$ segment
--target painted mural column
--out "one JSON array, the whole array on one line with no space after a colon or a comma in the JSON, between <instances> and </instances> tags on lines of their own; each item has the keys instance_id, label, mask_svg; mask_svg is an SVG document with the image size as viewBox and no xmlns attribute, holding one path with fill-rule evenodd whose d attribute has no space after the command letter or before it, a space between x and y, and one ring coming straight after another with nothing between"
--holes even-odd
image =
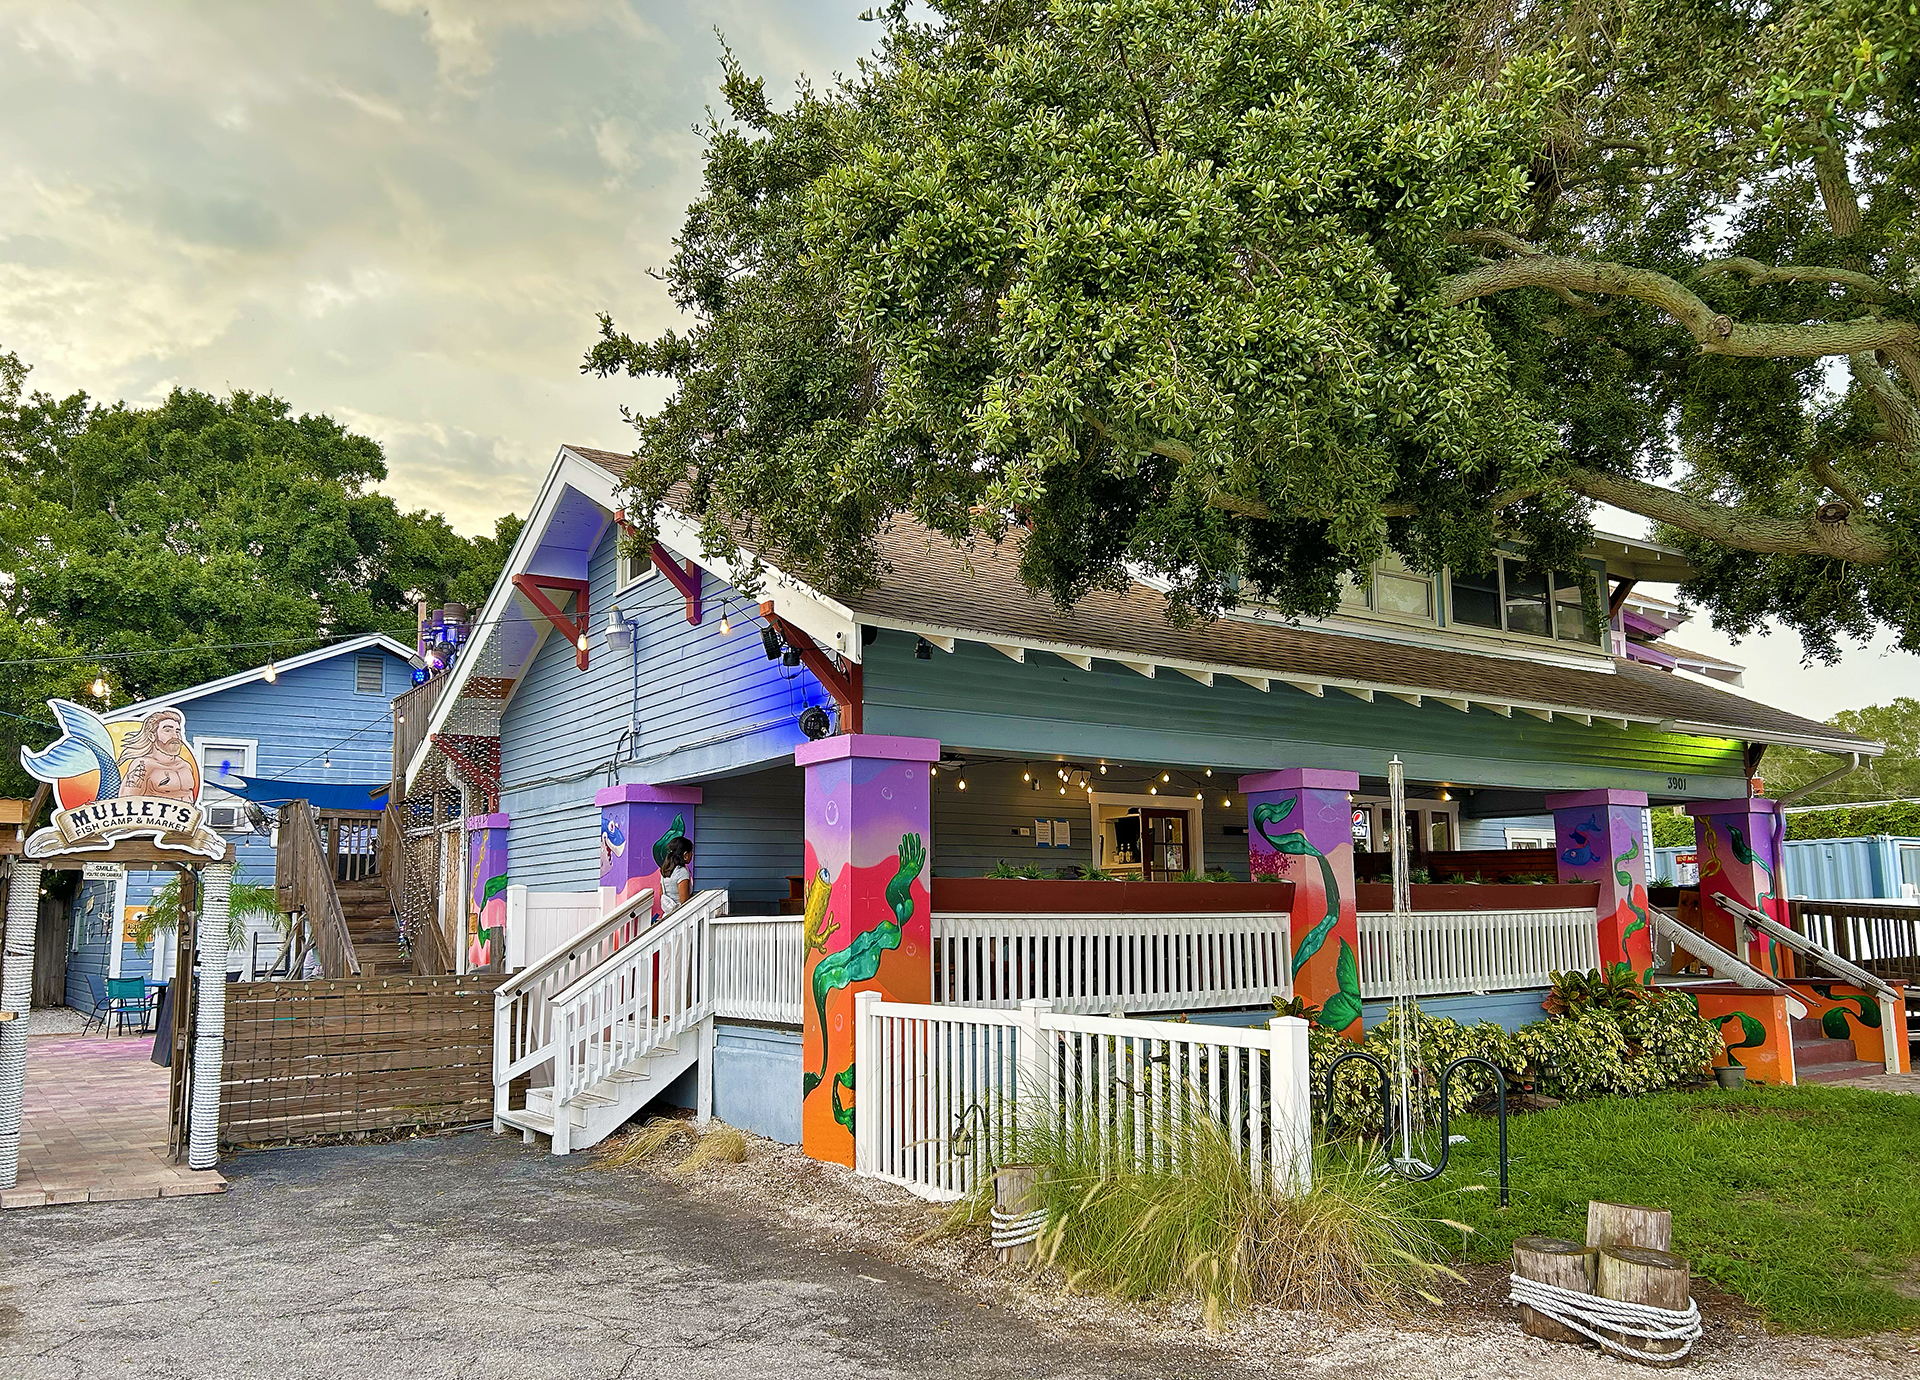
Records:
<instances>
[{"instance_id":1,"label":"painted mural column","mask_svg":"<svg viewBox=\"0 0 1920 1380\"><path fill-rule=\"evenodd\" d=\"M654 891L652 914L662 916L661 875L670 845L680 837L696 844L696 808L702 800L702 789L692 786L631 784L603 788L594 797L601 810L601 853L600 904L603 917L643 888ZM697 877L699 865L697 855L691 868Z\"/></svg>"},{"instance_id":2,"label":"painted mural column","mask_svg":"<svg viewBox=\"0 0 1920 1380\"><path fill-rule=\"evenodd\" d=\"M1779 862L1785 825L1783 809L1778 802L1758 797L1691 803L1684 811L1695 819L1703 933L1737 953L1735 920L1712 900L1713 895L1724 894L1764 912L1783 926L1788 923L1788 903L1779 881ZM1748 961L1775 977L1791 975L1789 954L1775 941L1757 935L1748 949Z\"/></svg>"},{"instance_id":3,"label":"painted mural column","mask_svg":"<svg viewBox=\"0 0 1920 1380\"><path fill-rule=\"evenodd\" d=\"M508 838L510 816L502 812L466 818L468 868L466 956L469 971L503 971L506 959L506 894L509 883Z\"/></svg>"},{"instance_id":4,"label":"painted mural column","mask_svg":"<svg viewBox=\"0 0 1920 1380\"><path fill-rule=\"evenodd\" d=\"M1648 849L1645 834L1646 793L1612 788L1546 796L1545 804L1554 814L1558 880L1564 883L1597 883L1598 951L1603 971L1623 962L1646 980L1653 966L1653 938L1646 894Z\"/></svg>"},{"instance_id":5,"label":"painted mural column","mask_svg":"<svg viewBox=\"0 0 1920 1380\"><path fill-rule=\"evenodd\" d=\"M1319 1026L1357 1040L1361 1033L1362 1004L1357 954L1357 898L1354 869L1351 793L1359 787L1358 773L1314 768L1294 768L1240 777L1239 788L1248 798L1250 875L1256 880L1291 880L1295 887L1291 924L1294 947L1292 971L1296 995L1320 1007Z\"/></svg>"},{"instance_id":6,"label":"painted mural column","mask_svg":"<svg viewBox=\"0 0 1920 1380\"><path fill-rule=\"evenodd\" d=\"M930 768L940 753L936 740L856 734L832 737L798 747L794 760L805 769L805 872L809 880L805 906L802 1147L809 1156L853 1166L854 1100L858 1095L853 1026L854 1000L859 992L877 992L889 1000L922 1004L931 1001L931 867Z\"/></svg>"}]
</instances>

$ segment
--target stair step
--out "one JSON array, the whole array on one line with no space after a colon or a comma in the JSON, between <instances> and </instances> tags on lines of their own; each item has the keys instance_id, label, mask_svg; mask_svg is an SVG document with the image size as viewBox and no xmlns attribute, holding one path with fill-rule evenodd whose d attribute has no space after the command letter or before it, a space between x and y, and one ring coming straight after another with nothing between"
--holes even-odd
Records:
<instances>
[{"instance_id":1,"label":"stair step","mask_svg":"<svg viewBox=\"0 0 1920 1380\"><path fill-rule=\"evenodd\" d=\"M1848 1063L1857 1061L1857 1051L1853 1040L1815 1039L1806 1041L1795 1040L1793 1044L1794 1059L1796 1068Z\"/></svg>"},{"instance_id":2,"label":"stair step","mask_svg":"<svg viewBox=\"0 0 1920 1380\"><path fill-rule=\"evenodd\" d=\"M552 1136L554 1124L551 1116L527 1108L502 1112L499 1119L505 1124L524 1131L529 1130L548 1136Z\"/></svg>"},{"instance_id":3,"label":"stair step","mask_svg":"<svg viewBox=\"0 0 1920 1380\"><path fill-rule=\"evenodd\" d=\"M1798 1055L1796 1051L1796 1077L1800 1083L1843 1081L1861 1077L1883 1074L1885 1069L1883 1064L1863 1061L1852 1061L1841 1063L1826 1063L1803 1069L1797 1063Z\"/></svg>"}]
</instances>

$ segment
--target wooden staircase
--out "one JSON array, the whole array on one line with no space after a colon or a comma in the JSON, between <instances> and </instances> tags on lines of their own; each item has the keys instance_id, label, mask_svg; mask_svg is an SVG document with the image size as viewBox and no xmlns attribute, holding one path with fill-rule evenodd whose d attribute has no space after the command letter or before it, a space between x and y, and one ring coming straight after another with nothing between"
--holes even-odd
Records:
<instances>
[{"instance_id":1,"label":"wooden staircase","mask_svg":"<svg viewBox=\"0 0 1920 1380\"><path fill-rule=\"evenodd\" d=\"M1884 1073L1883 1064L1858 1060L1855 1042L1850 1038L1832 1038L1826 1034L1819 1019L1811 1016L1790 1021L1796 1082L1833 1082Z\"/></svg>"},{"instance_id":2,"label":"wooden staircase","mask_svg":"<svg viewBox=\"0 0 1920 1380\"><path fill-rule=\"evenodd\" d=\"M388 889L381 878L367 878L337 883L336 890L342 916L359 968L359 975L365 977L405 975L414 972L413 961L401 955L399 924Z\"/></svg>"}]
</instances>

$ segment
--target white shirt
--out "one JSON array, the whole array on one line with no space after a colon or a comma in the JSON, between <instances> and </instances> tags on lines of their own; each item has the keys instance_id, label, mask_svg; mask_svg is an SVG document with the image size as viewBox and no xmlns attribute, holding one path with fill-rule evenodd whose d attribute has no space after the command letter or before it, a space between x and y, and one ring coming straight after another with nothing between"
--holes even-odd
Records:
<instances>
[{"instance_id":1,"label":"white shirt","mask_svg":"<svg viewBox=\"0 0 1920 1380\"><path fill-rule=\"evenodd\" d=\"M689 875L685 867L662 873L660 902L662 917L671 913L682 903L679 893L679 881Z\"/></svg>"}]
</instances>

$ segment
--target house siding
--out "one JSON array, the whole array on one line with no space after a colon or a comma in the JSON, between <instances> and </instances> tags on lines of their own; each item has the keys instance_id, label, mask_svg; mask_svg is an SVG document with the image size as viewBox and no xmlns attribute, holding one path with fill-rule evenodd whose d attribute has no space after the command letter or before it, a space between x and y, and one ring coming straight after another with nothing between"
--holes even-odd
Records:
<instances>
[{"instance_id":1,"label":"house siding","mask_svg":"<svg viewBox=\"0 0 1920 1380\"><path fill-rule=\"evenodd\" d=\"M1449 781L1515 789L1636 788L1676 799L1721 797L1745 792L1740 743L1557 720L1550 724L1520 714L1507 719L1478 708L1466 714L1433 702L1417 708L1382 696L1371 705L1333 691L1316 698L1280 684L1265 694L1224 677L1208 688L1170 670L1151 680L1104 660L1085 672L1038 651L1019 664L988 648L966 643L927 662L913 658L913 637L888 631L865 649L866 731L935 737L943 744L1016 756L1065 753L1086 761L1113 754L1134 761L1257 770L1294 766L1337 767L1384 779L1389 758L1398 753L1411 780Z\"/></svg>"}]
</instances>

